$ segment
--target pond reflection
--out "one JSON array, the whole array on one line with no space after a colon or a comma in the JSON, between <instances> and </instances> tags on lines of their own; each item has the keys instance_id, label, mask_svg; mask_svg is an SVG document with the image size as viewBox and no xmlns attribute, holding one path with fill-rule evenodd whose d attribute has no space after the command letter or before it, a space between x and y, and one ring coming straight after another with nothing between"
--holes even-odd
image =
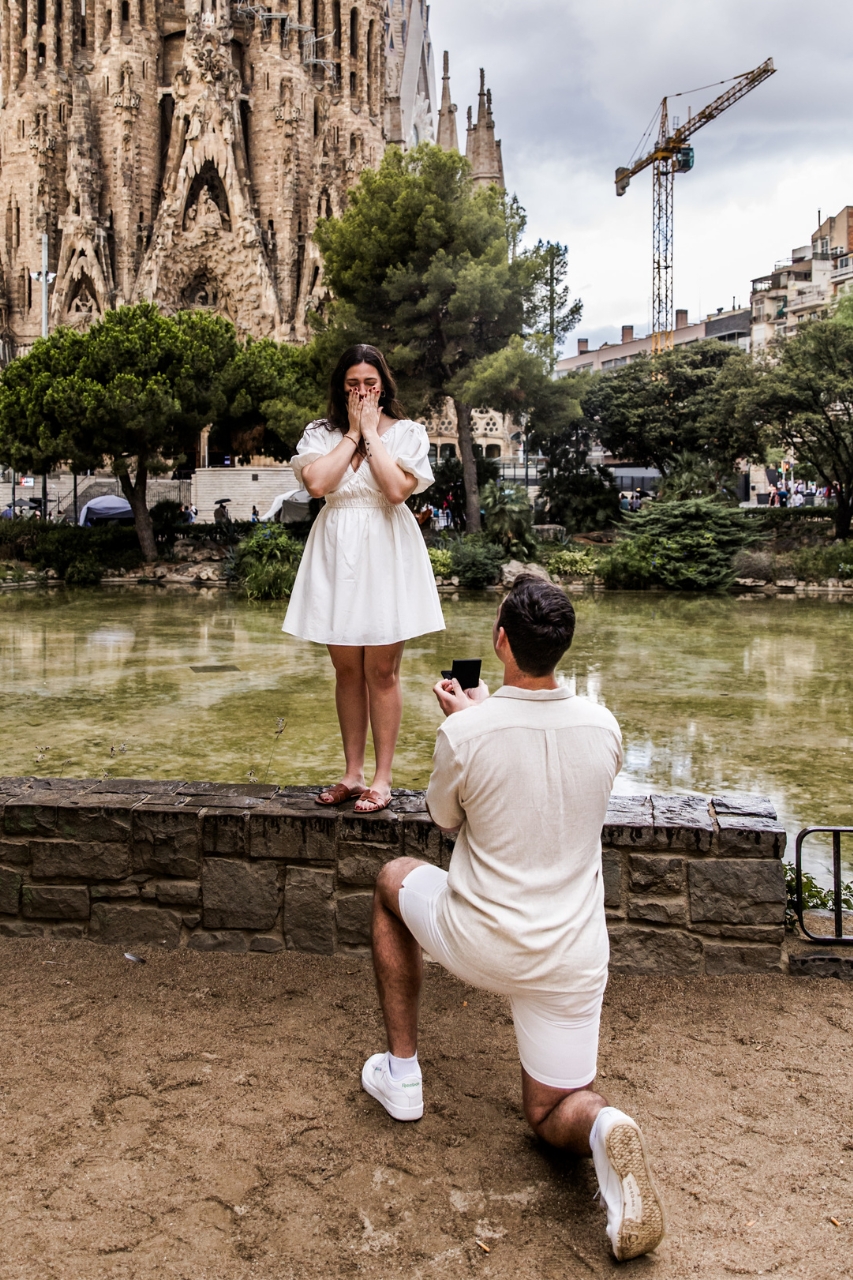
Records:
<instances>
[{"instance_id":1,"label":"pond reflection","mask_svg":"<svg viewBox=\"0 0 853 1280\"><path fill-rule=\"evenodd\" d=\"M3 774L120 776L238 781L250 774L276 782L326 783L337 776L341 762L330 665L324 648L282 635L283 605L254 605L219 590L182 593L137 589L6 593L0 599L0 660L2 664ZM853 824L850 778L852 670L849 658L853 610L846 600L691 597L618 593L575 597L579 623L575 643L561 666L562 677L580 693L610 706L623 726L626 764L617 784L621 791L751 792L771 796L790 835L805 824ZM405 707L394 783L421 788L428 779L438 712L431 690L438 672L455 657L483 656L485 678L494 688L499 674L489 641L496 596L486 592L444 602L448 632L410 642L404 663ZM288 722L268 767L278 717ZM127 745L119 760L109 754L118 742ZM191 666L238 669L192 672Z\"/></svg>"}]
</instances>

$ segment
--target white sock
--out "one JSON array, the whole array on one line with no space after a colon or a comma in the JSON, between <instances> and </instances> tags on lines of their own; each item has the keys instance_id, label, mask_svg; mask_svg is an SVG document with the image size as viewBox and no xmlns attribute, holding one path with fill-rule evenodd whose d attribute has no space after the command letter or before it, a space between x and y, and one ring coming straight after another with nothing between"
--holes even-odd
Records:
<instances>
[{"instance_id":1,"label":"white sock","mask_svg":"<svg viewBox=\"0 0 853 1280\"><path fill-rule=\"evenodd\" d=\"M397 1057L389 1052L388 1057L389 1072L392 1079L399 1080L415 1075L420 1075L421 1073L418 1061L417 1052L411 1057Z\"/></svg>"}]
</instances>

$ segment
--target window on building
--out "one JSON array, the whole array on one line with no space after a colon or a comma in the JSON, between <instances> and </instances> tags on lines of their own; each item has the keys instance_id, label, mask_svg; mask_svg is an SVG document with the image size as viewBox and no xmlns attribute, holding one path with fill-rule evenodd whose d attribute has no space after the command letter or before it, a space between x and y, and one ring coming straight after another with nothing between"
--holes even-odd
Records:
<instances>
[{"instance_id":1,"label":"window on building","mask_svg":"<svg viewBox=\"0 0 853 1280\"><path fill-rule=\"evenodd\" d=\"M41 42L38 44L37 55L37 63L39 68L43 68L46 64L46 47L45 43Z\"/></svg>"},{"instance_id":2,"label":"window on building","mask_svg":"<svg viewBox=\"0 0 853 1280\"><path fill-rule=\"evenodd\" d=\"M353 70L350 74L349 80L350 82L350 97L357 97L357 74Z\"/></svg>"},{"instance_id":3,"label":"window on building","mask_svg":"<svg viewBox=\"0 0 853 1280\"><path fill-rule=\"evenodd\" d=\"M455 444L442 444L439 451L441 460L445 460L457 457Z\"/></svg>"},{"instance_id":4,"label":"window on building","mask_svg":"<svg viewBox=\"0 0 853 1280\"><path fill-rule=\"evenodd\" d=\"M354 57L358 55L359 23L359 17L357 8L353 7L350 14L350 54Z\"/></svg>"},{"instance_id":5,"label":"window on building","mask_svg":"<svg viewBox=\"0 0 853 1280\"><path fill-rule=\"evenodd\" d=\"M37 0L37 26L40 28L46 24L46 0Z\"/></svg>"},{"instance_id":6,"label":"window on building","mask_svg":"<svg viewBox=\"0 0 853 1280\"><path fill-rule=\"evenodd\" d=\"M128 23L130 20L130 7L129 0L122 0L121 13L121 17L122 23Z\"/></svg>"},{"instance_id":7,"label":"window on building","mask_svg":"<svg viewBox=\"0 0 853 1280\"><path fill-rule=\"evenodd\" d=\"M499 445L495 444L488 444L485 451L487 459L495 459L501 457L501 450Z\"/></svg>"}]
</instances>

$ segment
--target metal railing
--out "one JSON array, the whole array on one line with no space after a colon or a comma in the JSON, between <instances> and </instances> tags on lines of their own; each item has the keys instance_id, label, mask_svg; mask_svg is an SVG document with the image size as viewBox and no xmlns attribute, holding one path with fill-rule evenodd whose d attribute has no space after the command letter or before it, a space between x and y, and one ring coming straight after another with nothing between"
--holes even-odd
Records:
<instances>
[{"instance_id":1,"label":"metal railing","mask_svg":"<svg viewBox=\"0 0 853 1280\"><path fill-rule=\"evenodd\" d=\"M795 909L799 924L804 936L812 942L820 945L847 946L853 945L853 934L844 935L844 910L842 897L841 846L841 834L853 834L853 827L814 827L801 830L796 838L795 851ZM802 848L804 840L812 834L832 834L833 867L834 935L815 935L806 928L804 919L803 883L802 860Z\"/></svg>"}]
</instances>

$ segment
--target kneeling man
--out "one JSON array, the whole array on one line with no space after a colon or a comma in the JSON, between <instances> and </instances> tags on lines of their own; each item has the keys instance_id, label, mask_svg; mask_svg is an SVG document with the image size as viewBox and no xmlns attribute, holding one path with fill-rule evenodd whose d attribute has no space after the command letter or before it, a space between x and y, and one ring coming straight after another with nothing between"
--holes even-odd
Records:
<instances>
[{"instance_id":1,"label":"kneeling man","mask_svg":"<svg viewBox=\"0 0 853 1280\"><path fill-rule=\"evenodd\" d=\"M561 589L528 575L519 578L500 606L493 633L494 650L504 667L504 684L491 697L485 685L463 693L457 682L443 681L434 690L448 721L439 729L427 801L432 820L446 832L458 831L449 872L409 857L387 863L377 879L373 918L373 956L389 1051L371 1056L362 1070L362 1086L397 1120L418 1120L423 1114L422 1076L417 1057L418 1003L423 974L423 950L464 982L509 996L521 1062L524 1113L533 1130L549 1144L592 1157L607 1212L607 1231L616 1259L629 1259L653 1250L664 1236L663 1212L649 1169L643 1136L636 1122L594 1091L600 1018L609 954L604 908L600 837L612 784L621 764L621 733L612 713L557 684L554 668L572 641L575 620L572 605Z\"/></svg>"}]
</instances>

